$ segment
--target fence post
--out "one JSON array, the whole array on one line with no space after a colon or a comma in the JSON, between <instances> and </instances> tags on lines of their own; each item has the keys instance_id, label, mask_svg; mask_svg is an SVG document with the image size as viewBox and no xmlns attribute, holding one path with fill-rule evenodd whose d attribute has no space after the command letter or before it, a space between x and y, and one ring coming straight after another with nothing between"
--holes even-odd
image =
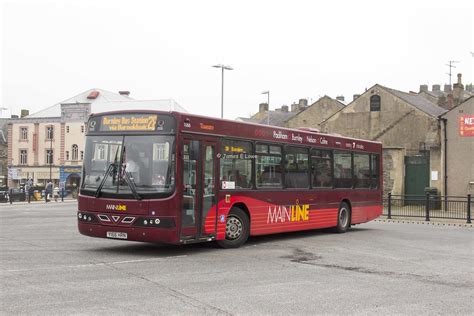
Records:
<instances>
[{"instance_id":1,"label":"fence post","mask_svg":"<svg viewBox=\"0 0 474 316\"><path fill-rule=\"evenodd\" d=\"M467 197L467 223L471 224L471 194L468 194Z\"/></svg>"},{"instance_id":2,"label":"fence post","mask_svg":"<svg viewBox=\"0 0 474 316\"><path fill-rule=\"evenodd\" d=\"M430 195L428 192L426 195L426 216L425 221L430 221L430 217L429 213L430 209L429 203L430 205Z\"/></svg>"},{"instance_id":3,"label":"fence post","mask_svg":"<svg viewBox=\"0 0 474 316\"><path fill-rule=\"evenodd\" d=\"M388 214L387 218L390 219L391 219L391 200L392 202L391 195L392 195L390 191L388 194Z\"/></svg>"}]
</instances>

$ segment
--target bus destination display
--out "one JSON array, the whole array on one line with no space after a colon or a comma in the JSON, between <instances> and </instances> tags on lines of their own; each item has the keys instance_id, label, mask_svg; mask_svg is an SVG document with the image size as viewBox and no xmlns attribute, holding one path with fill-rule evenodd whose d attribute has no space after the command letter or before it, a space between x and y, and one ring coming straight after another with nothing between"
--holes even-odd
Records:
<instances>
[{"instance_id":1,"label":"bus destination display","mask_svg":"<svg viewBox=\"0 0 474 316\"><path fill-rule=\"evenodd\" d=\"M156 114L122 114L120 115L109 115L93 117L89 122L89 132L152 132L156 131L165 132L174 132L174 121L172 117L158 115Z\"/></svg>"}]
</instances>

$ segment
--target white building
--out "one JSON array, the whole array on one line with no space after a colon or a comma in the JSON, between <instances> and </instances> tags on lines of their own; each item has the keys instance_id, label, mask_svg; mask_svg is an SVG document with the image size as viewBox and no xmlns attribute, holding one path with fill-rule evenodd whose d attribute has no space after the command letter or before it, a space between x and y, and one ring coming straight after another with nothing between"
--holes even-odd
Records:
<instances>
[{"instance_id":1,"label":"white building","mask_svg":"<svg viewBox=\"0 0 474 316\"><path fill-rule=\"evenodd\" d=\"M67 186L79 185L85 142L85 127L89 114L115 110L139 110L143 109L187 112L173 100L134 100L129 97L129 92L125 91L115 93L100 89L90 89L80 94L35 113L22 118L10 119L8 125L8 187L19 187L27 179L31 178L35 184L46 184L50 178L56 185L63 181Z\"/></svg>"}]
</instances>

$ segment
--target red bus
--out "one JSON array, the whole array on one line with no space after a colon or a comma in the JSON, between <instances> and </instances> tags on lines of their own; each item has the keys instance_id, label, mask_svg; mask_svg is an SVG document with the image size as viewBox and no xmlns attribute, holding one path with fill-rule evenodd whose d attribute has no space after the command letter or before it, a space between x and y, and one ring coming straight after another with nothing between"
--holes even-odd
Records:
<instances>
[{"instance_id":1,"label":"red bus","mask_svg":"<svg viewBox=\"0 0 474 316\"><path fill-rule=\"evenodd\" d=\"M363 223L378 217L382 212L382 143L316 132L308 129L291 129L212 118L184 113L151 111L123 111L92 114L88 122L82 180L78 206L78 227L81 234L95 237L178 244L208 241L215 241L224 248L239 247L251 236L332 227L342 234L352 225Z\"/></svg>"}]
</instances>

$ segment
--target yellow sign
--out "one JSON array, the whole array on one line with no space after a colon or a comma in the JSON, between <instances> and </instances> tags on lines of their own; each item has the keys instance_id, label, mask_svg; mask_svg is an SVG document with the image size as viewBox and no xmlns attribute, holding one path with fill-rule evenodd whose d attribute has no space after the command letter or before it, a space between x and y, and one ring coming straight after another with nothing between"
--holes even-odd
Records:
<instances>
[{"instance_id":1,"label":"yellow sign","mask_svg":"<svg viewBox=\"0 0 474 316\"><path fill-rule=\"evenodd\" d=\"M225 148L224 148L226 152L238 153L242 153L244 152L244 148L240 147L229 146L225 146Z\"/></svg>"},{"instance_id":2,"label":"yellow sign","mask_svg":"<svg viewBox=\"0 0 474 316\"><path fill-rule=\"evenodd\" d=\"M154 131L156 128L157 119L157 115L126 115L120 116L105 116L102 118L101 127L102 130L113 131Z\"/></svg>"},{"instance_id":3,"label":"yellow sign","mask_svg":"<svg viewBox=\"0 0 474 316\"><path fill-rule=\"evenodd\" d=\"M267 223L277 223L294 222L309 221L309 204L301 204L301 206L297 200L296 205L284 206L275 206L273 207L269 206L268 210Z\"/></svg>"}]
</instances>

